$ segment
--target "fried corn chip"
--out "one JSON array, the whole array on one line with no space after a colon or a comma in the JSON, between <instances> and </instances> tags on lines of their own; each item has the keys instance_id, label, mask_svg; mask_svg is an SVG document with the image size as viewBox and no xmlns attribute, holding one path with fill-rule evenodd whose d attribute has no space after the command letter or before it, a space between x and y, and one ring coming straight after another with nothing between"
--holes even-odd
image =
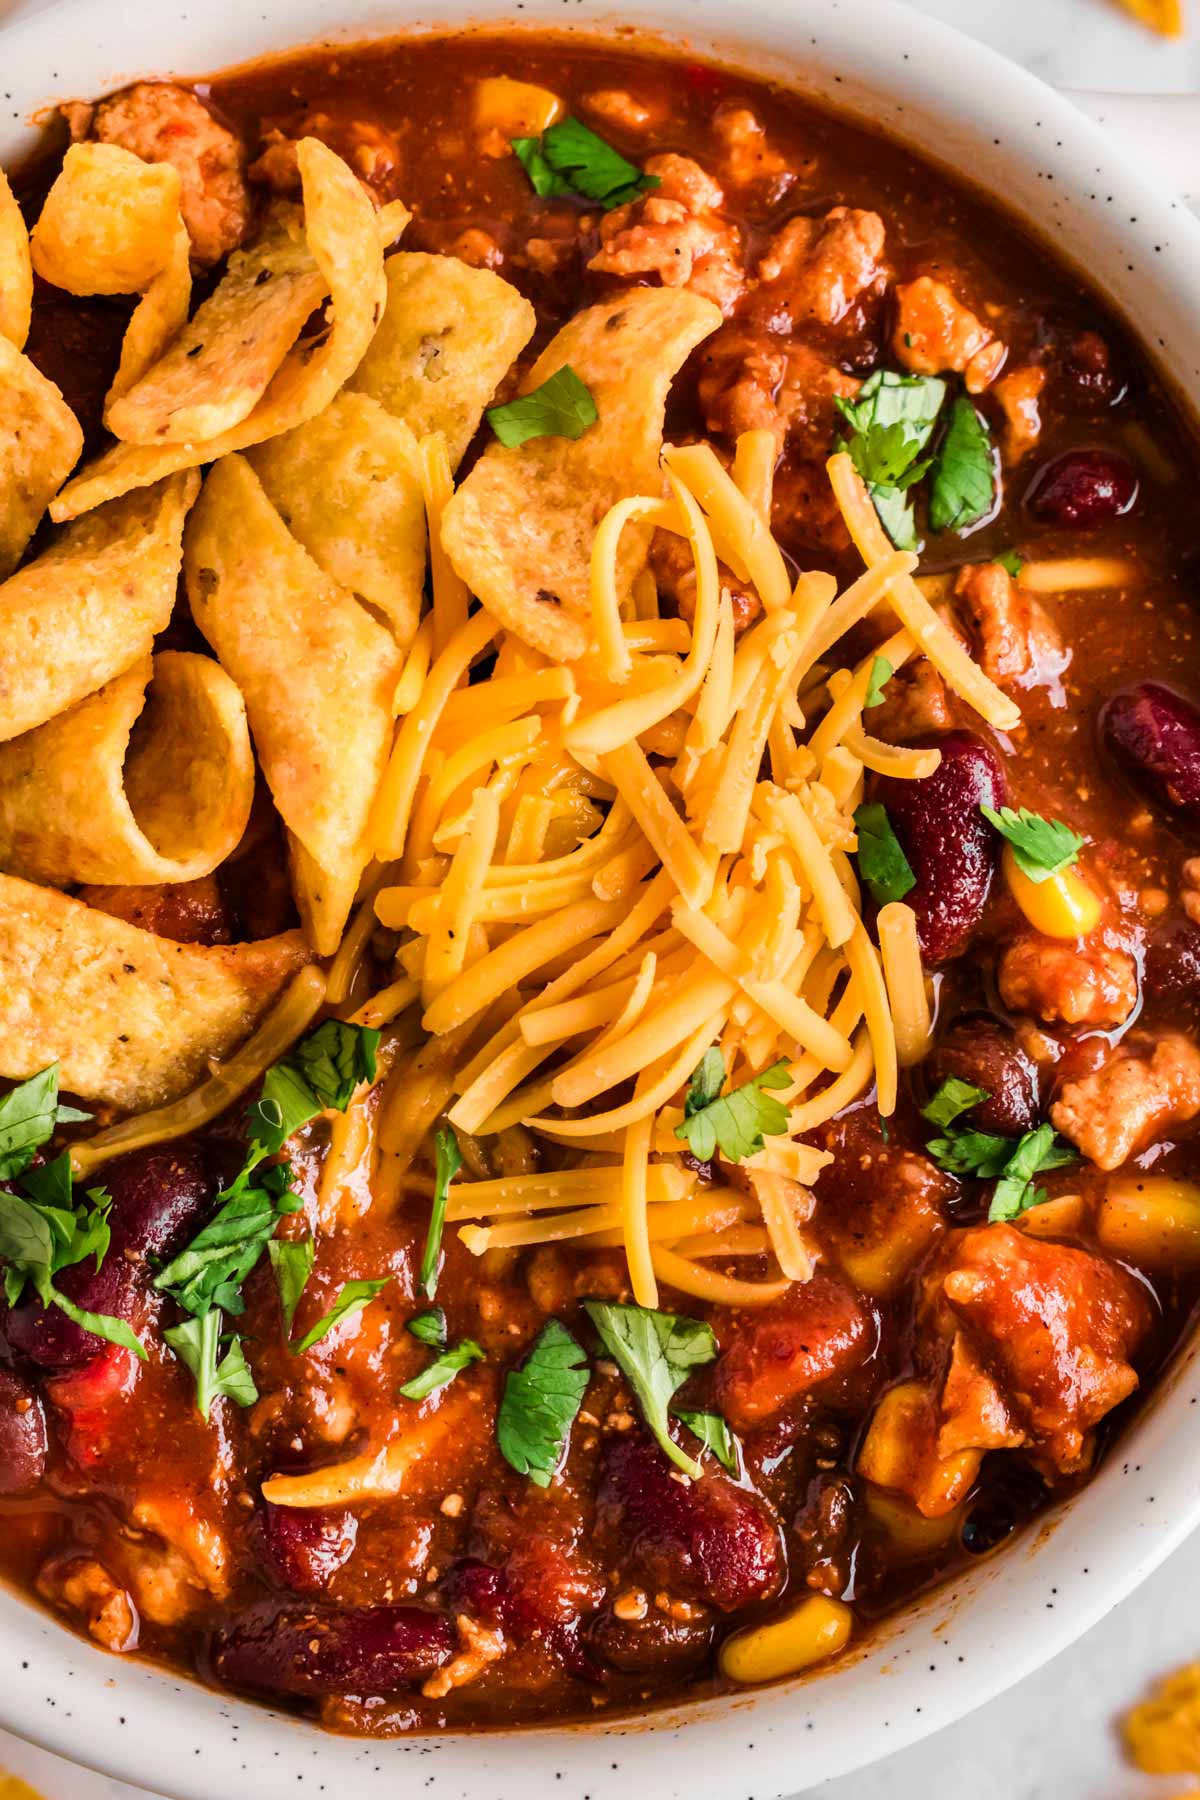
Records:
<instances>
[{"instance_id":1,"label":"fried corn chip","mask_svg":"<svg viewBox=\"0 0 1200 1800\"><path fill-rule=\"evenodd\" d=\"M70 527L55 543L0 586L0 743L43 723L95 691L149 653L155 635L168 624L176 597L184 518L199 488L199 476L190 472L114 502Z\"/></svg>"},{"instance_id":2,"label":"fried corn chip","mask_svg":"<svg viewBox=\"0 0 1200 1800\"><path fill-rule=\"evenodd\" d=\"M209 1072L211 1060L227 1055L252 1031L289 977L312 958L299 930L254 943L209 947L175 943L51 889L0 874L0 1076L20 1080L57 1061L65 1089L130 1110L165 1102L188 1090Z\"/></svg>"},{"instance_id":3,"label":"fried corn chip","mask_svg":"<svg viewBox=\"0 0 1200 1800\"><path fill-rule=\"evenodd\" d=\"M119 295L143 292L166 263L179 217L180 178L170 163L149 163L116 144L85 142L70 146L30 237L35 272L55 286L76 295Z\"/></svg>"},{"instance_id":4,"label":"fried corn chip","mask_svg":"<svg viewBox=\"0 0 1200 1800\"><path fill-rule=\"evenodd\" d=\"M1136 18L1164 36L1180 36L1184 28L1183 4L1181 0L1118 0L1119 4Z\"/></svg>"},{"instance_id":5,"label":"fried corn chip","mask_svg":"<svg viewBox=\"0 0 1200 1800\"><path fill-rule=\"evenodd\" d=\"M313 420L248 452L248 459L289 530L326 574L368 602L385 618L401 650L410 646L420 618L426 558L426 535L417 441L407 425L365 394L345 392Z\"/></svg>"},{"instance_id":6,"label":"fried corn chip","mask_svg":"<svg viewBox=\"0 0 1200 1800\"><path fill-rule=\"evenodd\" d=\"M530 645L561 661L581 657L589 641L589 568L594 535L609 507L627 495L662 491L658 466L667 391L684 358L722 322L718 307L683 288L646 288L623 292L574 316L552 341L523 382L522 392L530 392L567 364L590 389L599 419L575 441L553 435L532 439L514 450L492 443L447 506L442 520L442 543L456 570L492 615ZM622 537L619 573L626 588L645 560L649 534L633 526Z\"/></svg>"},{"instance_id":7,"label":"fried corn chip","mask_svg":"<svg viewBox=\"0 0 1200 1800\"><path fill-rule=\"evenodd\" d=\"M5 338L19 349L23 348L29 333L32 303L32 266L28 235L21 212L4 173L0 169L0 337Z\"/></svg>"},{"instance_id":8,"label":"fried corn chip","mask_svg":"<svg viewBox=\"0 0 1200 1800\"><path fill-rule=\"evenodd\" d=\"M332 325L324 341L294 345L250 415L217 438L191 445L141 445L118 443L105 452L63 489L49 510L55 519L71 519L115 497L150 484L168 474L216 460L227 453L261 443L318 415L331 401L361 360L387 301L380 232L370 198L343 161L316 139L303 139L297 150L303 185L307 242L331 295ZM389 211L389 233L399 228L395 208Z\"/></svg>"},{"instance_id":9,"label":"fried corn chip","mask_svg":"<svg viewBox=\"0 0 1200 1800\"><path fill-rule=\"evenodd\" d=\"M320 894L304 862L293 862L305 879L297 883L297 899L310 939L322 955L335 950L366 859L365 826L393 736L391 703L401 658L390 635L347 591L327 576L287 529L245 457L233 455L210 472L186 533L184 567L194 619L243 694L259 761L284 823L324 878Z\"/></svg>"},{"instance_id":10,"label":"fried corn chip","mask_svg":"<svg viewBox=\"0 0 1200 1800\"><path fill-rule=\"evenodd\" d=\"M491 271L473 268L453 257L403 251L387 259L388 302L381 325L349 385L372 396L420 437L437 430L445 436L452 468L456 468L503 376L533 334L536 320L532 305L509 284Z\"/></svg>"},{"instance_id":11,"label":"fried corn chip","mask_svg":"<svg viewBox=\"0 0 1200 1800\"><path fill-rule=\"evenodd\" d=\"M290 201L276 199L266 215L259 235L246 247L232 253L220 283L171 343L162 358L107 410L105 422L116 437L137 444L188 443L212 439L247 418L299 336L307 319L329 290L308 246L302 209Z\"/></svg>"},{"instance_id":12,"label":"fried corn chip","mask_svg":"<svg viewBox=\"0 0 1200 1800\"><path fill-rule=\"evenodd\" d=\"M189 881L210 873L235 849L247 825L254 791L255 769L244 705L237 687L216 661L193 653L165 652L145 659L98 691L42 726L0 746L0 866L13 875L58 886L74 883L132 885Z\"/></svg>"},{"instance_id":13,"label":"fried corn chip","mask_svg":"<svg viewBox=\"0 0 1200 1800\"><path fill-rule=\"evenodd\" d=\"M0 583L14 571L51 499L76 462L82 448L82 431L60 392L8 338L0 334Z\"/></svg>"},{"instance_id":14,"label":"fried corn chip","mask_svg":"<svg viewBox=\"0 0 1200 1800\"><path fill-rule=\"evenodd\" d=\"M122 344L119 366L106 398L106 409L129 390L162 355L167 346L186 323L191 298L190 239L181 219L176 227L167 261L148 286L129 320Z\"/></svg>"},{"instance_id":15,"label":"fried corn chip","mask_svg":"<svg viewBox=\"0 0 1200 1800\"><path fill-rule=\"evenodd\" d=\"M1138 1768L1150 1774L1200 1774L1200 1664L1193 1663L1185 1666L1160 1681L1150 1697L1129 1712L1123 1723L1123 1735L1129 1758Z\"/></svg>"}]
</instances>

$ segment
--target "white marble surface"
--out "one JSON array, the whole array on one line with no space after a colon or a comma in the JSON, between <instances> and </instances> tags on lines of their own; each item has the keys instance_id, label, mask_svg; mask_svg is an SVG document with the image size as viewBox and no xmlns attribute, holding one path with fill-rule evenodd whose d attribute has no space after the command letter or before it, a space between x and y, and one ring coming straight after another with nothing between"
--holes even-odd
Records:
<instances>
[{"instance_id":1,"label":"white marble surface","mask_svg":"<svg viewBox=\"0 0 1200 1800\"><path fill-rule=\"evenodd\" d=\"M959 1793L973 1800L1176 1800L1188 1782L1137 1777L1122 1761L1115 1723L1120 1713L1162 1673L1200 1656L1200 1540L1198 1535L1132 1598L1054 1663L958 1725L861 1773L796 1794L796 1800L936 1800ZM991 43L1048 81L1074 88L1188 93L1200 90L1200 30L1194 25L1184 40L1162 43L1124 17L1108 0L917 0L924 10ZM22 1776L49 1800L137 1800L133 1790L85 1772L0 1734L0 1768ZM0 16L22 9L22 0L0 0ZM798 1760L795 1781L803 1784L804 1768ZM1190 2L1200 19L1200 0ZM34 8L46 0L24 0Z\"/></svg>"}]
</instances>

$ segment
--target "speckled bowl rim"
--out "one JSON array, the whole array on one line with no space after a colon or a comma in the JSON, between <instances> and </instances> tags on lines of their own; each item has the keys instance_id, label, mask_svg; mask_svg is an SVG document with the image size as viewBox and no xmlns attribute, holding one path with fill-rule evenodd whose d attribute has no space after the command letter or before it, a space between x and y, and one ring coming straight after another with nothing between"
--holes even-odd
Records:
<instances>
[{"instance_id":1,"label":"speckled bowl rim","mask_svg":"<svg viewBox=\"0 0 1200 1800\"><path fill-rule=\"evenodd\" d=\"M958 1719L1062 1651L1148 1576L1200 1520L1200 1489L1194 1450L1200 1383L1192 1345L1086 1491L1027 1537L936 1593L817 1679L608 1723L372 1742L329 1737L306 1723L96 1651L15 1595L0 1593L7 1677L0 1689L0 1725L54 1752L178 1800L211 1800L222 1794L277 1800L324 1794L390 1800L397 1788L448 1800L627 1800L633 1784L661 1800L770 1800L864 1765ZM1100 130L1041 83L974 41L888 0L742 0L734 10L710 0L647 0L623 18L806 92L908 142L1001 200L1063 257L1090 276L1131 323L1186 405L1200 399L1200 224L1128 169ZM443 0L431 14L399 0L342 0L336 39L323 18L328 0L39 0L36 12L0 29L0 159L20 153L30 115L46 101L102 91L141 73L200 72L310 41L341 43L389 33L502 22L600 30L623 22L606 0Z\"/></svg>"}]
</instances>

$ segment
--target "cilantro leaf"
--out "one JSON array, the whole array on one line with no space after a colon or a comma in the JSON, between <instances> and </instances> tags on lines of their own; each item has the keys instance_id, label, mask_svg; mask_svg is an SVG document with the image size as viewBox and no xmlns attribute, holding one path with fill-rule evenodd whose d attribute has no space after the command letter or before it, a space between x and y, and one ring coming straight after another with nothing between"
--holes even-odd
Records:
<instances>
[{"instance_id":1,"label":"cilantro leaf","mask_svg":"<svg viewBox=\"0 0 1200 1800\"><path fill-rule=\"evenodd\" d=\"M315 1243L311 1237L300 1240L291 1240L271 1237L266 1246L275 1277L286 1336L290 1337L296 1308L307 1284L315 1260Z\"/></svg>"},{"instance_id":2,"label":"cilantro leaf","mask_svg":"<svg viewBox=\"0 0 1200 1800\"><path fill-rule=\"evenodd\" d=\"M230 1186L217 1195L218 1210L187 1245L159 1271L153 1284L158 1291L169 1293L184 1310L200 1318L215 1306L236 1314L245 1309L239 1290L261 1257L283 1213L293 1211L300 1201L290 1186L290 1165L280 1163L258 1171L251 1159Z\"/></svg>"},{"instance_id":3,"label":"cilantro leaf","mask_svg":"<svg viewBox=\"0 0 1200 1800\"><path fill-rule=\"evenodd\" d=\"M582 1404L590 1377L586 1354L576 1339L557 1319L550 1318L542 1328L523 1364L507 1373L496 1421L497 1444L507 1463L540 1487L548 1487L564 1461L572 1425Z\"/></svg>"},{"instance_id":4,"label":"cilantro leaf","mask_svg":"<svg viewBox=\"0 0 1200 1800\"><path fill-rule=\"evenodd\" d=\"M114 1316L92 1312L80 1307L52 1286L48 1294L49 1302L56 1306L68 1318L83 1330L131 1351L141 1360L147 1360L147 1352L127 1322Z\"/></svg>"},{"instance_id":5,"label":"cilantro leaf","mask_svg":"<svg viewBox=\"0 0 1200 1800\"><path fill-rule=\"evenodd\" d=\"M897 549L917 549L917 531L908 490L925 475L930 462L920 456L931 437L946 395L946 382L939 377L904 375L881 369L867 378L852 401L838 396L834 402L851 431L837 446L848 452L869 493L883 527Z\"/></svg>"},{"instance_id":6,"label":"cilantro leaf","mask_svg":"<svg viewBox=\"0 0 1200 1800\"><path fill-rule=\"evenodd\" d=\"M248 1110L249 1135L262 1156L275 1155L294 1132L325 1109L344 1111L359 1083L375 1079L377 1049L381 1034L378 1030L329 1018L295 1044L287 1056L267 1070L260 1098Z\"/></svg>"},{"instance_id":7,"label":"cilantro leaf","mask_svg":"<svg viewBox=\"0 0 1200 1800\"><path fill-rule=\"evenodd\" d=\"M854 819L858 839L857 856L860 873L877 905L882 905L902 899L915 885L915 877L904 851L892 827L885 806L878 802L865 802L856 809Z\"/></svg>"},{"instance_id":8,"label":"cilantro leaf","mask_svg":"<svg viewBox=\"0 0 1200 1800\"><path fill-rule=\"evenodd\" d=\"M787 1133L788 1108L763 1089L788 1087L791 1083L787 1062L782 1059L735 1089L719 1096L720 1079L713 1083L717 1069L723 1080L724 1066L719 1052L714 1047L707 1052L691 1078L682 1123L675 1128L676 1137L686 1141L693 1156L703 1162L711 1161L718 1148L726 1161L740 1161L762 1149L765 1137Z\"/></svg>"},{"instance_id":9,"label":"cilantro leaf","mask_svg":"<svg viewBox=\"0 0 1200 1800\"><path fill-rule=\"evenodd\" d=\"M869 673L864 709L872 708L882 703L885 688L895 671L892 664L884 656L876 655L873 659Z\"/></svg>"},{"instance_id":10,"label":"cilantro leaf","mask_svg":"<svg viewBox=\"0 0 1200 1800\"><path fill-rule=\"evenodd\" d=\"M587 1300L582 1303L605 1348L619 1367L636 1398L645 1421L664 1453L684 1472L696 1478L702 1473L700 1464L686 1454L669 1433L668 1407L676 1392L694 1368L712 1362L718 1351L712 1327L703 1322L634 1305Z\"/></svg>"},{"instance_id":11,"label":"cilantro leaf","mask_svg":"<svg viewBox=\"0 0 1200 1800\"><path fill-rule=\"evenodd\" d=\"M84 1121L92 1115L58 1103L59 1064L56 1062L14 1087L0 1099L0 1180L12 1179L28 1168L37 1150L51 1138L57 1124Z\"/></svg>"},{"instance_id":12,"label":"cilantro leaf","mask_svg":"<svg viewBox=\"0 0 1200 1800\"><path fill-rule=\"evenodd\" d=\"M436 1158L435 1189L418 1283L419 1291L429 1300L436 1294L440 1256L450 1182L462 1167L462 1155L453 1129L440 1128L435 1137Z\"/></svg>"},{"instance_id":13,"label":"cilantro leaf","mask_svg":"<svg viewBox=\"0 0 1200 1800\"><path fill-rule=\"evenodd\" d=\"M113 1200L102 1187L87 1190L87 1204L74 1201L70 1160L68 1153L37 1169L28 1169L18 1178L28 1192L24 1195L0 1191L0 1259L4 1260L3 1290L10 1307L17 1303L29 1284L44 1306L54 1305L84 1330L126 1348L145 1361L147 1353L126 1321L83 1309L53 1286L53 1275L93 1257L98 1272L112 1238L107 1216Z\"/></svg>"},{"instance_id":14,"label":"cilantro leaf","mask_svg":"<svg viewBox=\"0 0 1200 1800\"><path fill-rule=\"evenodd\" d=\"M659 177L647 175L578 119L570 116L547 128L540 140L528 138L511 139L512 145L539 196L577 195L600 204L607 211L661 185Z\"/></svg>"},{"instance_id":15,"label":"cilantro leaf","mask_svg":"<svg viewBox=\"0 0 1200 1800\"><path fill-rule=\"evenodd\" d=\"M593 397L587 386L569 365L564 365L536 389L509 402L487 409L486 416L499 442L506 447L517 447L532 439L548 436L558 436L576 440L598 419L599 414Z\"/></svg>"},{"instance_id":16,"label":"cilantro leaf","mask_svg":"<svg viewBox=\"0 0 1200 1800\"><path fill-rule=\"evenodd\" d=\"M1032 881L1039 884L1074 864L1085 840L1061 821L1047 819L1024 808L1017 811L1008 807L997 809L983 804L980 809L987 820L1011 845L1018 868Z\"/></svg>"},{"instance_id":17,"label":"cilantro leaf","mask_svg":"<svg viewBox=\"0 0 1200 1800\"><path fill-rule=\"evenodd\" d=\"M995 471L994 452L989 428L968 397L960 393L953 402L949 423L935 456L929 500L929 522L933 531L962 531L989 515L995 500Z\"/></svg>"},{"instance_id":18,"label":"cilantro leaf","mask_svg":"<svg viewBox=\"0 0 1200 1800\"><path fill-rule=\"evenodd\" d=\"M293 1355L305 1354L326 1336L341 1321L362 1311L387 1284L390 1276L377 1279L368 1279L349 1282L342 1287L331 1310L316 1322L297 1343L289 1344L289 1349Z\"/></svg>"},{"instance_id":19,"label":"cilantro leaf","mask_svg":"<svg viewBox=\"0 0 1200 1800\"><path fill-rule=\"evenodd\" d=\"M926 1106L921 1109L922 1116L943 1130L947 1129L959 1116L990 1097L989 1091L968 1083L956 1077L948 1077L940 1085Z\"/></svg>"},{"instance_id":20,"label":"cilantro leaf","mask_svg":"<svg viewBox=\"0 0 1200 1800\"><path fill-rule=\"evenodd\" d=\"M315 1095L300 1071L284 1061L270 1067L264 1077L260 1097L248 1108L247 1123L252 1146L251 1157L254 1161L279 1153L285 1143L299 1128L318 1115L321 1109Z\"/></svg>"},{"instance_id":21,"label":"cilantro leaf","mask_svg":"<svg viewBox=\"0 0 1200 1800\"><path fill-rule=\"evenodd\" d=\"M1015 549L1009 549L991 559L1005 570L1014 581L1018 578L1024 566L1024 560Z\"/></svg>"},{"instance_id":22,"label":"cilantro leaf","mask_svg":"<svg viewBox=\"0 0 1200 1800\"><path fill-rule=\"evenodd\" d=\"M40 1208L18 1195L0 1192L0 1257L16 1269L30 1272L44 1270L48 1279L54 1255L54 1235L49 1221Z\"/></svg>"},{"instance_id":23,"label":"cilantro leaf","mask_svg":"<svg viewBox=\"0 0 1200 1800\"><path fill-rule=\"evenodd\" d=\"M415 1338L433 1348L439 1350L445 1349L448 1341L446 1314L442 1308L433 1308L413 1317L407 1321L406 1328Z\"/></svg>"},{"instance_id":24,"label":"cilantro leaf","mask_svg":"<svg viewBox=\"0 0 1200 1800\"><path fill-rule=\"evenodd\" d=\"M202 1317L189 1318L166 1330L163 1335L168 1345L194 1376L196 1408L202 1418L208 1420L214 1398L228 1397L241 1407L248 1407L258 1399L258 1392L244 1355L241 1341L235 1334L222 1338L222 1314L213 1309ZM223 1341L229 1345L226 1354L218 1362L218 1352Z\"/></svg>"},{"instance_id":25,"label":"cilantro leaf","mask_svg":"<svg viewBox=\"0 0 1200 1800\"><path fill-rule=\"evenodd\" d=\"M400 1387L399 1394L413 1400L420 1400L439 1391L453 1380L459 1372L473 1362L484 1359L485 1353L477 1342L467 1338L451 1348L443 1349L426 1368Z\"/></svg>"},{"instance_id":26,"label":"cilantro leaf","mask_svg":"<svg viewBox=\"0 0 1200 1800\"><path fill-rule=\"evenodd\" d=\"M672 1407L671 1411L702 1443L731 1474L738 1474L738 1458L737 1441L723 1417L716 1412Z\"/></svg>"},{"instance_id":27,"label":"cilantro leaf","mask_svg":"<svg viewBox=\"0 0 1200 1800\"><path fill-rule=\"evenodd\" d=\"M1013 1150L997 1182L988 1211L988 1222L1010 1221L1047 1199L1045 1191L1031 1186L1037 1174L1072 1164L1077 1160L1076 1152L1069 1146L1058 1141L1051 1125L1042 1124L1023 1134Z\"/></svg>"},{"instance_id":28,"label":"cilantro leaf","mask_svg":"<svg viewBox=\"0 0 1200 1800\"><path fill-rule=\"evenodd\" d=\"M977 1131L969 1131L931 1140L925 1147L941 1169L960 1175L971 1175L981 1179L996 1179L1004 1171L1013 1148L1013 1140L994 1134Z\"/></svg>"}]
</instances>

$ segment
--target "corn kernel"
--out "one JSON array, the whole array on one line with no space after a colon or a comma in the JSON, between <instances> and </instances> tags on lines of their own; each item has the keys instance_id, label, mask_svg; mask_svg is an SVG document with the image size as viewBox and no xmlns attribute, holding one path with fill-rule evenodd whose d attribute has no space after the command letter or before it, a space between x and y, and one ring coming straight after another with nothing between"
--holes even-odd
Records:
<instances>
[{"instance_id":1,"label":"corn kernel","mask_svg":"<svg viewBox=\"0 0 1200 1800\"><path fill-rule=\"evenodd\" d=\"M942 1549L954 1539L961 1527L963 1508L958 1506L950 1512L931 1518L924 1516L906 1499L868 1484L863 1496L869 1516L887 1533L892 1550L916 1558L928 1557Z\"/></svg>"},{"instance_id":2,"label":"corn kernel","mask_svg":"<svg viewBox=\"0 0 1200 1800\"><path fill-rule=\"evenodd\" d=\"M1039 883L1032 880L1018 868L1011 846L1006 846L1003 855L1004 876L1011 894L1025 916L1035 929L1050 937L1071 940L1086 936L1100 921L1101 901L1094 889L1072 868L1067 868Z\"/></svg>"},{"instance_id":3,"label":"corn kernel","mask_svg":"<svg viewBox=\"0 0 1200 1800\"><path fill-rule=\"evenodd\" d=\"M1018 1226L1029 1235L1039 1238L1052 1238L1077 1234L1086 1220L1087 1207L1082 1195L1068 1194L1053 1198L1029 1209L1017 1221Z\"/></svg>"},{"instance_id":4,"label":"corn kernel","mask_svg":"<svg viewBox=\"0 0 1200 1800\"><path fill-rule=\"evenodd\" d=\"M746 1685L771 1681L795 1674L838 1655L845 1647L851 1634L854 1614L844 1602L815 1594L772 1623L743 1630L725 1641L720 1654L721 1672L730 1679Z\"/></svg>"},{"instance_id":5,"label":"corn kernel","mask_svg":"<svg viewBox=\"0 0 1200 1800\"><path fill-rule=\"evenodd\" d=\"M505 76L481 79L476 91L476 122L482 128L496 128L509 137L540 136L545 129L563 117L565 109L562 100L550 90Z\"/></svg>"},{"instance_id":6,"label":"corn kernel","mask_svg":"<svg viewBox=\"0 0 1200 1800\"><path fill-rule=\"evenodd\" d=\"M1200 1266L1200 1184L1163 1177L1128 1177L1108 1183L1096 1230L1105 1248L1144 1268L1169 1270Z\"/></svg>"}]
</instances>

